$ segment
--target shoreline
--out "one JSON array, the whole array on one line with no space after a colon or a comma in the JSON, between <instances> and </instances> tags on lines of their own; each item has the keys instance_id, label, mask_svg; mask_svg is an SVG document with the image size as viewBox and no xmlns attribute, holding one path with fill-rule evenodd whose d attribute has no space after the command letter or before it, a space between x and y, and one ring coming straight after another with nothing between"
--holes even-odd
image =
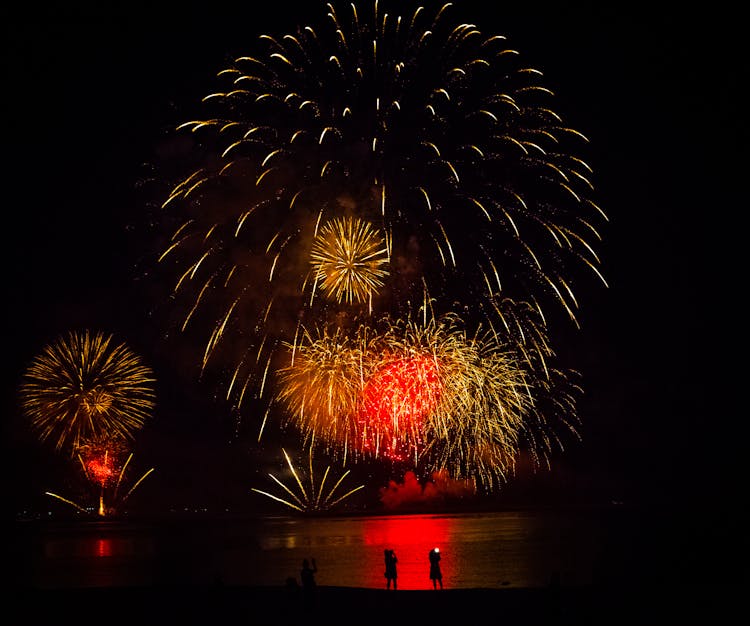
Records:
<instances>
[{"instance_id":1,"label":"shoreline","mask_svg":"<svg viewBox=\"0 0 750 626\"><path fill-rule=\"evenodd\" d=\"M15 514L13 520L17 525L87 523L110 523L114 524L131 523L159 523L167 521L199 522L203 521L232 520L250 522L260 522L277 519L323 519L414 516L419 515L441 516L521 513L598 513L603 514L636 513L642 509L642 505L606 502L528 504L520 502L509 502L502 506L492 503L485 506L461 507L444 506L402 507L391 509L346 509L299 513L289 510L264 511L259 513L255 510L235 509L213 510L182 510L174 509L148 512L138 511L128 511L117 515L99 516L94 513L85 514L78 512L57 512L52 516L40 512L34 513Z\"/></svg>"}]
</instances>

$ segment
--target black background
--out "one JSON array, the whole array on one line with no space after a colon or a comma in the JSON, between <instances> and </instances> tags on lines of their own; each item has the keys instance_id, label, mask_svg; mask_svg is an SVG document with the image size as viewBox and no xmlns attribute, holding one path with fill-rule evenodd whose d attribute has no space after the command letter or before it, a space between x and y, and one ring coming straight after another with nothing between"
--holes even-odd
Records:
<instances>
[{"instance_id":1,"label":"black background","mask_svg":"<svg viewBox=\"0 0 750 626\"><path fill-rule=\"evenodd\" d=\"M746 412L736 401L736 375L744 372L744 279L737 278L747 200L737 194L748 131L738 94L746 71L731 12L692 13L625 5L594 9L460 2L455 5L484 30L504 34L557 95L557 113L590 138L597 198L610 219L600 250L608 288L580 295L582 330L561 338L566 355L584 375L582 443L571 446L542 476L531 477L497 496L497 507L519 499L528 503L621 503L659 513L666 534L680 538L676 550L691 550L731 535L744 524ZM226 407L193 378L177 356L162 345L134 274L142 244L138 238L144 216L136 188L161 141L212 86L215 73L237 55L249 53L259 32L286 33L300 23L323 19L322 3L264 3L263 10L183 5L172 13L129 5L123 9L69 6L7 13L3 28L4 277L3 428L4 497L13 514L47 505L42 491L61 484L64 466L31 438L18 408L18 384L28 362L59 334L75 328L96 328L114 333L157 370L159 407L137 454L144 467L157 466L150 489L166 507L219 509L261 506L249 491L267 470L253 461L252 442L237 437Z\"/></svg>"}]
</instances>

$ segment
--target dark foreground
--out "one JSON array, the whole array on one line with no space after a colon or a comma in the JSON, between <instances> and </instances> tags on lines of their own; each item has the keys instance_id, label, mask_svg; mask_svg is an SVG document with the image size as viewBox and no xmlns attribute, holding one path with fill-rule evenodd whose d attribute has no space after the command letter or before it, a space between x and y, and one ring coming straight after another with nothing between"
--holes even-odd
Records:
<instances>
[{"instance_id":1,"label":"dark foreground","mask_svg":"<svg viewBox=\"0 0 750 626\"><path fill-rule=\"evenodd\" d=\"M11 589L11 606L6 608L5 615L10 617L9 625L63 624L116 626L227 624L249 625L324 624L329 626L340 625L381 624L385 626L400 624L421 625L451 624L466 626L492 624L532 626L546 624L593 625L727 623L730 617L746 618L739 601L745 596L745 588L700 586L665 589L644 589L635 584L629 589L572 588L419 590L393 591L359 588L319 587L310 601L300 591L281 587L186 586L122 587L61 589Z\"/></svg>"}]
</instances>

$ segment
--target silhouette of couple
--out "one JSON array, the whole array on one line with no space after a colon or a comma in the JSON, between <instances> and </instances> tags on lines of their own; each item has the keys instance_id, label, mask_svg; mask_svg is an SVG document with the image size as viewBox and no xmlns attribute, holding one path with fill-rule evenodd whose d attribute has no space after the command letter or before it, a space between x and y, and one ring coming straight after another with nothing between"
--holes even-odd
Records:
<instances>
[{"instance_id":1,"label":"silhouette of couple","mask_svg":"<svg viewBox=\"0 0 750 626\"><path fill-rule=\"evenodd\" d=\"M397 564L398 560L394 550L385 548L384 553L386 589L391 589L391 584L395 591L397 588ZM439 549L436 547L429 552L429 561L430 565L429 576L433 585L433 589L443 588L442 574L440 564L441 557Z\"/></svg>"}]
</instances>

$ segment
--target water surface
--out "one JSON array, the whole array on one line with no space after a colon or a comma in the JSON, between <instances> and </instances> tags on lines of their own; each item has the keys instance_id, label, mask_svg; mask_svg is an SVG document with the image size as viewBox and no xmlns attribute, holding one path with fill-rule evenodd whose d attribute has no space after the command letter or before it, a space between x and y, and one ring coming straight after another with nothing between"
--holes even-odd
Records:
<instances>
[{"instance_id":1,"label":"water surface","mask_svg":"<svg viewBox=\"0 0 750 626\"><path fill-rule=\"evenodd\" d=\"M590 512L513 511L485 513L333 517L274 517L261 519L172 519L144 522L122 521L32 522L19 533L19 555L22 583L43 588L172 584L282 585L290 576L298 580L302 559L317 559L319 585L377 588L385 587L383 549L392 547L398 556L398 584L400 589L430 589L428 552L439 547L445 588L493 588L546 586L555 574L567 585L590 585L594 580L604 540L601 517Z\"/></svg>"}]
</instances>

